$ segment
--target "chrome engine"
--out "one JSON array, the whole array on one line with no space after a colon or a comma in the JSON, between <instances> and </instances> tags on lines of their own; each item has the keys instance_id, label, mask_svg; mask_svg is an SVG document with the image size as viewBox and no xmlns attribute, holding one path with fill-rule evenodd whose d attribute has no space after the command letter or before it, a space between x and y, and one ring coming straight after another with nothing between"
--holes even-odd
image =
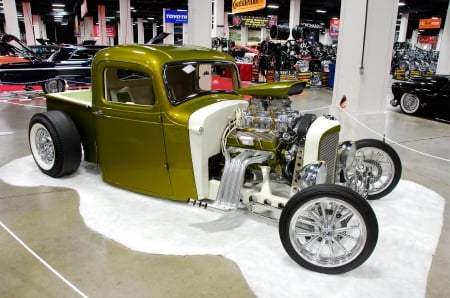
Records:
<instances>
[{"instance_id":1,"label":"chrome engine","mask_svg":"<svg viewBox=\"0 0 450 298\"><path fill-rule=\"evenodd\" d=\"M336 159L338 135L339 129L335 130L330 133L327 128L323 133L319 124L315 130L315 135L320 135L319 143L310 145L314 152L311 159L316 163L320 160L324 160L310 168L305 169L303 160L307 133L312 123L316 120L316 116L311 114L302 114L298 111L291 109L291 101L287 99L252 99L247 110L236 110L234 120L230 122L222 138L222 152L226 159L216 200L211 206L223 210L231 211L237 208L241 195L242 186L247 182L254 184L262 183L268 185L270 180L287 186L291 193L315 183L318 178L320 183L333 182ZM336 120L321 120L325 121L331 121L333 126L339 128ZM277 206L282 204L278 199ZM269 200L265 199L266 205Z\"/></svg>"}]
</instances>

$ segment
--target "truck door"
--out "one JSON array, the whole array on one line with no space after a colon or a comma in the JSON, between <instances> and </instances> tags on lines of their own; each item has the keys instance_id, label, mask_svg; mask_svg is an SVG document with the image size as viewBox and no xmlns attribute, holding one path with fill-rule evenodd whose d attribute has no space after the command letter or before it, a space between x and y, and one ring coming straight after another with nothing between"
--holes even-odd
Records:
<instances>
[{"instance_id":1,"label":"truck door","mask_svg":"<svg viewBox=\"0 0 450 298\"><path fill-rule=\"evenodd\" d=\"M104 180L112 184L135 191L150 194L170 195L172 193L169 173L167 167L164 138L160 110L160 102L155 97L152 75L148 73L139 65L122 63L119 68L116 63L111 63L111 66L98 67L98 70L103 72L103 83L102 97L98 89L94 96L100 97L94 105L93 112L96 116L96 134L98 158Z\"/></svg>"}]
</instances>

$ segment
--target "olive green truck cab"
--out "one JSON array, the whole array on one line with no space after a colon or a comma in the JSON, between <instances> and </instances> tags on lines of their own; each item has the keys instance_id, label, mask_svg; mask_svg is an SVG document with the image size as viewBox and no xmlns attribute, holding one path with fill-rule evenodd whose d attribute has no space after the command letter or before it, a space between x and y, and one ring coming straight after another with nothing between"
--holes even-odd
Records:
<instances>
[{"instance_id":1,"label":"olive green truck cab","mask_svg":"<svg viewBox=\"0 0 450 298\"><path fill-rule=\"evenodd\" d=\"M378 199L391 192L400 179L401 165L399 157L389 145L374 139L339 142L340 123L333 117L304 114L292 109L289 96L303 92L304 84L298 81L261 84L242 88L237 66L232 58L224 53L203 47L163 45L123 45L101 50L92 61L92 89L46 94L47 112L35 114L30 121L29 130L30 149L38 167L42 172L55 178L72 174L80 165L81 159L99 166L105 182L133 191L167 199L187 201L193 205L229 213L239 208L247 208L253 213L279 220L279 233L282 244L293 260L304 267L319 272L334 274L348 271L362 264L374 250L378 235L378 226L375 214L366 199Z\"/></svg>"}]
</instances>

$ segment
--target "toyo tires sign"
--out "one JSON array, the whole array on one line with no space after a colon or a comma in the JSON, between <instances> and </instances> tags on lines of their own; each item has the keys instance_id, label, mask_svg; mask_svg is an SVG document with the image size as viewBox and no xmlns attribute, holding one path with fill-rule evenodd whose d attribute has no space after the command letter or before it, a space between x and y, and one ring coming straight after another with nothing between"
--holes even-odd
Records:
<instances>
[{"instance_id":1,"label":"toyo tires sign","mask_svg":"<svg viewBox=\"0 0 450 298\"><path fill-rule=\"evenodd\" d=\"M188 12L185 10L166 10L165 9L164 14L165 23L174 23L181 24L188 23Z\"/></svg>"}]
</instances>

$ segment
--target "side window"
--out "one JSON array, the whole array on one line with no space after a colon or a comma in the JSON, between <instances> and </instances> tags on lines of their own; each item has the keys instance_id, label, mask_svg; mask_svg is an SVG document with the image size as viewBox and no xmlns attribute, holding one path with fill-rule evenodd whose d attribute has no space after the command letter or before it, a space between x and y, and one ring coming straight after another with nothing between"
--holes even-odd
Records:
<instances>
[{"instance_id":1,"label":"side window","mask_svg":"<svg viewBox=\"0 0 450 298\"><path fill-rule=\"evenodd\" d=\"M105 97L107 101L120 104L131 104L149 106L154 105L155 99L153 87L153 83L150 76L148 74L138 71L130 69L113 67L109 67L104 69L104 79Z\"/></svg>"}]
</instances>

